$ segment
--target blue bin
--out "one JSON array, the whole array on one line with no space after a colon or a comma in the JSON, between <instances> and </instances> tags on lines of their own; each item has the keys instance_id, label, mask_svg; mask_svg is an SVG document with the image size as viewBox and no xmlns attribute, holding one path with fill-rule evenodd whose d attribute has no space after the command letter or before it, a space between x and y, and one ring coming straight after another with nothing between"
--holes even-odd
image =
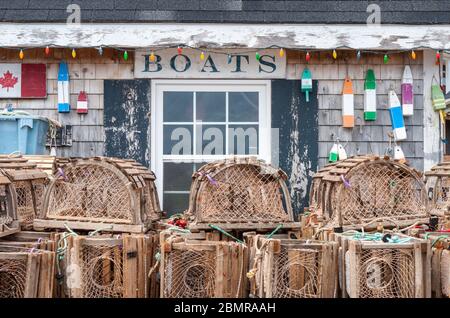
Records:
<instances>
[{"instance_id":1,"label":"blue bin","mask_svg":"<svg viewBox=\"0 0 450 318\"><path fill-rule=\"evenodd\" d=\"M10 154L19 150L21 154L39 155L46 154L46 138L49 125L48 120L44 117L28 115L0 115L0 154Z\"/></svg>"}]
</instances>

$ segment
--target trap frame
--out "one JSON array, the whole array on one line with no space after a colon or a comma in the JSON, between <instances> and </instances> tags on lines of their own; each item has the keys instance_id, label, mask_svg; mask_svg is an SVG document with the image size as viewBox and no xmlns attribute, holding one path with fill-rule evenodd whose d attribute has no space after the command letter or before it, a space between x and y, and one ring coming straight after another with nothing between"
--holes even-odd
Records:
<instances>
[{"instance_id":1,"label":"trap frame","mask_svg":"<svg viewBox=\"0 0 450 318\"><path fill-rule=\"evenodd\" d=\"M225 230L236 230L273 229L280 225L284 228L301 228L300 223L294 221L289 192L285 182L287 176L281 169L277 169L254 157L236 157L228 159L215 161L202 166L198 171L194 173L190 193L189 207L187 214L190 218L189 228L193 230L209 229L208 224L213 224Z\"/></svg>"},{"instance_id":2,"label":"trap frame","mask_svg":"<svg viewBox=\"0 0 450 318\"><path fill-rule=\"evenodd\" d=\"M296 239L292 239L287 235L275 235L271 238L261 235L246 235L246 241L250 248L250 270L247 275L250 280L250 294L262 298L332 298L337 296L338 246L336 242L331 242Z\"/></svg>"},{"instance_id":3,"label":"trap frame","mask_svg":"<svg viewBox=\"0 0 450 318\"><path fill-rule=\"evenodd\" d=\"M55 253L33 248L27 248L16 246L11 246L0 244L0 298L51 298L53 294L54 271L55 257Z\"/></svg>"},{"instance_id":4,"label":"trap frame","mask_svg":"<svg viewBox=\"0 0 450 318\"><path fill-rule=\"evenodd\" d=\"M113 232L145 233L161 216L161 212L155 184L155 176L151 171L132 160L123 160L115 158L95 157L91 158L80 158L58 159L58 175L50 183L45 192L43 208L39 218L34 221L34 229L55 228L64 229L66 225L75 230L105 230Z\"/></svg>"},{"instance_id":5,"label":"trap frame","mask_svg":"<svg viewBox=\"0 0 450 318\"><path fill-rule=\"evenodd\" d=\"M330 239L339 243L339 282L341 297L346 298L431 298L431 246L428 241L395 233L391 233L391 238L397 238L396 242L382 241L384 234L378 233L374 234L349 231L342 233L330 233ZM377 236L381 239L375 240L373 236Z\"/></svg>"},{"instance_id":6,"label":"trap frame","mask_svg":"<svg viewBox=\"0 0 450 318\"><path fill-rule=\"evenodd\" d=\"M381 221L377 223L385 227L400 226L408 226L416 223L425 223L429 221L429 214L427 208L427 197L425 187L421 177L421 173L399 162L388 157L381 158L374 156L358 156L349 158L338 163L332 169L328 170L322 178L323 188L321 192L322 212L320 216L324 222L326 228L358 229L365 225L368 229L374 228L378 225L372 221L376 219Z\"/></svg>"},{"instance_id":7,"label":"trap frame","mask_svg":"<svg viewBox=\"0 0 450 318\"><path fill-rule=\"evenodd\" d=\"M245 275L248 264L247 248L244 244L232 242L198 240L176 235L171 235L164 231L160 235L161 247L160 277L161 281L161 298L241 298L246 296L246 280Z\"/></svg>"},{"instance_id":8,"label":"trap frame","mask_svg":"<svg viewBox=\"0 0 450 318\"><path fill-rule=\"evenodd\" d=\"M10 157L8 156L0 156L0 168L13 184L17 199L17 214L21 229L26 230L32 229L34 220L39 214L42 207L43 199L45 188L48 183L48 175L36 167L36 164L28 162L28 159L21 156Z\"/></svg>"}]
</instances>

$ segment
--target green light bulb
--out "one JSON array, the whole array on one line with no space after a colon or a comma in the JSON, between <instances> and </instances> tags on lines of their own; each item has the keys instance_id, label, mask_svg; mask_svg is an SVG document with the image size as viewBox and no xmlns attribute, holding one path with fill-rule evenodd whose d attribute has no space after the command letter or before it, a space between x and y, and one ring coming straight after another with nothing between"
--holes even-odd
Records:
<instances>
[{"instance_id":1,"label":"green light bulb","mask_svg":"<svg viewBox=\"0 0 450 318\"><path fill-rule=\"evenodd\" d=\"M257 58L255 59L259 61L261 57L259 52L256 52L255 57Z\"/></svg>"},{"instance_id":2,"label":"green light bulb","mask_svg":"<svg viewBox=\"0 0 450 318\"><path fill-rule=\"evenodd\" d=\"M387 54L385 54L383 60L385 65L386 64L387 64L389 60L389 58Z\"/></svg>"},{"instance_id":3,"label":"green light bulb","mask_svg":"<svg viewBox=\"0 0 450 318\"><path fill-rule=\"evenodd\" d=\"M128 59L128 53L126 50L123 55L124 60L127 61Z\"/></svg>"}]
</instances>

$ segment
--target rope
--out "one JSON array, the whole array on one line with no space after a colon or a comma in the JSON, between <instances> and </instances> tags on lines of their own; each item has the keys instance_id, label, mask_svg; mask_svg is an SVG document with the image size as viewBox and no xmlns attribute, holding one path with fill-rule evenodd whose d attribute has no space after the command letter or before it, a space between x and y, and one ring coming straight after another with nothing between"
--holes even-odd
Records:
<instances>
[{"instance_id":1,"label":"rope","mask_svg":"<svg viewBox=\"0 0 450 318\"><path fill-rule=\"evenodd\" d=\"M271 233L267 235L267 238L270 238L284 226L281 224L277 226Z\"/></svg>"},{"instance_id":2,"label":"rope","mask_svg":"<svg viewBox=\"0 0 450 318\"><path fill-rule=\"evenodd\" d=\"M155 270L159 267L161 258L161 256L160 252L157 252L155 255L156 263L152 267L149 272L148 274L148 278L151 278L151 276Z\"/></svg>"},{"instance_id":3,"label":"rope","mask_svg":"<svg viewBox=\"0 0 450 318\"><path fill-rule=\"evenodd\" d=\"M235 237L219 227L220 226L211 225L213 224L208 224L208 226L215 230L216 230L229 237L233 239L237 242L242 244L246 244L243 241Z\"/></svg>"}]
</instances>

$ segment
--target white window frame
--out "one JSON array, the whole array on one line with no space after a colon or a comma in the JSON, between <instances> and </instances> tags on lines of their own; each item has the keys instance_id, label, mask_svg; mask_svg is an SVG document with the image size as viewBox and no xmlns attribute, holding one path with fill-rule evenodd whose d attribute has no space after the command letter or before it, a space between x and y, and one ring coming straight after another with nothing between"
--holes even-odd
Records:
<instances>
[{"instance_id":1,"label":"white window frame","mask_svg":"<svg viewBox=\"0 0 450 318\"><path fill-rule=\"evenodd\" d=\"M192 80L151 80L151 87L151 169L154 171L157 178L156 183L161 204L163 206L163 91L190 91L194 92L209 91L223 91L230 92L259 91L259 128L258 147L259 153L258 158L262 159L269 163L271 160L271 84L270 80ZM193 161L209 161L213 159L222 159L228 157L233 157L237 155L195 155L195 152L192 156L178 155L179 156L170 155L170 160L178 160L187 159Z\"/></svg>"}]
</instances>

